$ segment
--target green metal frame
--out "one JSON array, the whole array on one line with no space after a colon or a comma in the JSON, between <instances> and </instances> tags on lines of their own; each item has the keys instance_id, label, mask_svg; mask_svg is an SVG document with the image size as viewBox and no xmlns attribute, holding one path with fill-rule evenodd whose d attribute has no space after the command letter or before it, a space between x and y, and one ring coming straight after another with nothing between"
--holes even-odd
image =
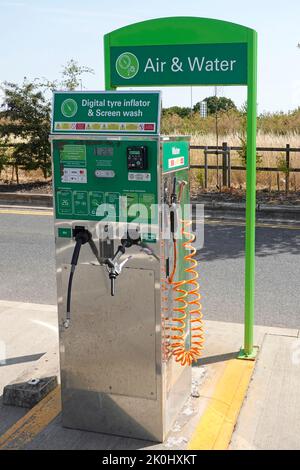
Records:
<instances>
[{"instance_id":1,"label":"green metal frame","mask_svg":"<svg viewBox=\"0 0 300 470\"><path fill-rule=\"evenodd\" d=\"M105 68L105 84L106 90L114 89L111 83L111 73L110 48L116 46L146 46L202 44L223 44L242 43L247 44L247 133L247 177L246 200L246 225L245 270L245 317L244 346L238 358L251 359L255 356L256 350L253 344L255 285L255 231L256 209L256 129L257 95L257 32L251 29L237 24L213 19L190 17L170 17L145 21L123 27L105 35L104 40ZM140 86L132 80L128 86ZM219 85L224 83L211 83L209 85ZM194 86L200 83L189 83Z\"/></svg>"}]
</instances>

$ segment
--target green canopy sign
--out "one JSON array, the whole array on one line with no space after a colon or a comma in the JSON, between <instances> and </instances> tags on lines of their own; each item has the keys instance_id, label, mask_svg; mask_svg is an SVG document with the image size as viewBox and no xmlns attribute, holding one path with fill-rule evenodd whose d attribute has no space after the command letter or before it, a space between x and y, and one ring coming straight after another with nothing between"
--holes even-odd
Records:
<instances>
[{"instance_id":1,"label":"green canopy sign","mask_svg":"<svg viewBox=\"0 0 300 470\"><path fill-rule=\"evenodd\" d=\"M112 86L127 86L132 84L139 85L190 85L218 83L226 85L247 85L247 43L235 44L203 44L162 46L110 47L111 79Z\"/></svg>"},{"instance_id":2,"label":"green canopy sign","mask_svg":"<svg viewBox=\"0 0 300 470\"><path fill-rule=\"evenodd\" d=\"M221 85L247 85L247 185L246 208L246 248L245 271L245 335L244 348L240 357L250 359L256 354L253 345L255 275L255 228L256 206L256 119L257 97L257 33L253 30L241 25L213 19L190 17L171 17L151 20L129 25L111 32L104 37L105 61L105 84L107 91L120 87L146 86Z\"/></svg>"}]
</instances>

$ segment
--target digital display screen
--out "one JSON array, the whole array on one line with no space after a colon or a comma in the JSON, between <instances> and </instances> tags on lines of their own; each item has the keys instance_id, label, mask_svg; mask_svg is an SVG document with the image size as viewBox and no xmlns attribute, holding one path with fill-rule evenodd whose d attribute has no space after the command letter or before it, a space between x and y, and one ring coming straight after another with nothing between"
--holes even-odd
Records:
<instances>
[{"instance_id":1,"label":"digital display screen","mask_svg":"<svg viewBox=\"0 0 300 470\"><path fill-rule=\"evenodd\" d=\"M96 147L95 150L95 154L96 156L107 157L112 157L113 155L113 147Z\"/></svg>"}]
</instances>

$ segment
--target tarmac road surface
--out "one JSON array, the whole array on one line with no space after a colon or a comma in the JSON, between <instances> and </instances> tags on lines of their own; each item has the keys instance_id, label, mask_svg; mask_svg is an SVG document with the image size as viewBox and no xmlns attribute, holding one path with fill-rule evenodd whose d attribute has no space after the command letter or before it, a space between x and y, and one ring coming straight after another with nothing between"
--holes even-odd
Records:
<instances>
[{"instance_id":1,"label":"tarmac road surface","mask_svg":"<svg viewBox=\"0 0 300 470\"><path fill-rule=\"evenodd\" d=\"M13 209L0 209L0 299L35 303L56 304L54 253L53 219L50 211L20 210ZM260 223L257 228L256 296L256 324L296 328L300 328L300 288L300 225ZM205 225L205 237L204 248L198 252L199 269L204 319L243 323L244 298L244 224L239 221L208 220Z\"/></svg>"}]
</instances>

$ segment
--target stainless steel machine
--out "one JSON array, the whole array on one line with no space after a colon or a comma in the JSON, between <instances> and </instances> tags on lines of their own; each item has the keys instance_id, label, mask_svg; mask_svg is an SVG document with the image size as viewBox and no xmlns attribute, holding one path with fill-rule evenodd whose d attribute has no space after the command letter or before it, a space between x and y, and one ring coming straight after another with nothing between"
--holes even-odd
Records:
<instances>
[{"instance_id":1,"label":"stainless steel machine","mask_svg":"<svg viewBox=\"0 0 300 470\"><path fill-rule=\"evenodd\" d=\"M196 280L185 293L183 287L190 278L186 271L190 265L188 241L179 236L185 229L181 227L184 216L179 214L181 208L189 203L189 143L187 138L162 137L159 132L160 106L160 94L156 92L55 93L51 141L53 161L58 311L59 319L63 426L162 442L191 391L191 362L182 349L191 350L190 306L186 298L189 290L195 290ZM110 107L109 101L122 104ZM194 292L194 308L197 301Z\"/></svg>"}]
</instances>

